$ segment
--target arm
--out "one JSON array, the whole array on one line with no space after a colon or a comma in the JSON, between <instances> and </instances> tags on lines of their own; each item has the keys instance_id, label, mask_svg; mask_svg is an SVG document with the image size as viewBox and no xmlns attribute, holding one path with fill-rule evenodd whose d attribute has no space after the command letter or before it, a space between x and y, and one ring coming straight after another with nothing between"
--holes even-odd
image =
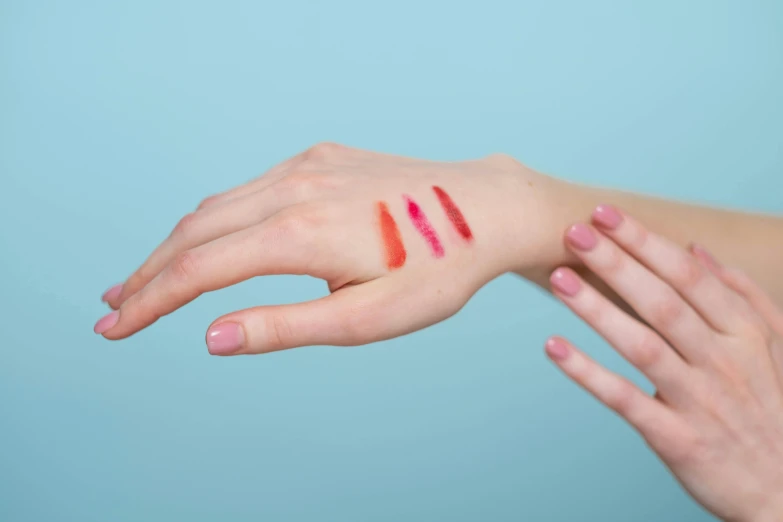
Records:
<instances>
[{"instance_id":1,"label":"arm","mask_svg":"<svg viewBox=\"0 0 783 522\"><path fill-rule=\"evenodd\" d=\"M602 291L617 300L616 295L601 281L593 276L567 248L562 240L562 234L571 225L590 216L599 205L609 203L629 211L651 231L666 237L684 247L695 244L707 249L727 265L740 268L761 285L779 304L783 304L783 217L721 209L679 202L619 191L574 184L554 178L541 177L542 199L551 202L552 210L546 221L547 232L541 240L540 255L533 264L528 263L517 271L520 275L545 288L549 289L549 275L559 265L570 265Z\"/></svg>"},{"instance_id":2,"label":"arm","mask_svg":"<svg viewBox=\"0 0 783 522\"><path fill-rule=\"evenodd\" d=\"M699 240L782 295L772 272L783 258L782 245L764 245L759 238L780 229L780 219L748 217L572 185L535 172L505 155L464 162L432 162L370 152L332 144L321 144L276 166L256 180L205 199L196 211L183 217L171 233L128 279L105 294L103 299L115 310L97 322L94 331L112 340L128 337L201 295L258 276L281 274L308 275L325 280L331 294L308 302L283 305L270 304L227 314L216 320L206 333L210 353L221 355L261 353L309 345L359 345L403 335L439 322L455 314L480 287L503 273L516 272L545 287L551 269L563 263L578 264L558 240L567 225L588 216L593 206L603 201L633 207L653 230L674 234L679 241ZM729 220L738 237L723 242L721 233ZM679 229L684 220L689 228Z\"/></svg>"}]
</instances>

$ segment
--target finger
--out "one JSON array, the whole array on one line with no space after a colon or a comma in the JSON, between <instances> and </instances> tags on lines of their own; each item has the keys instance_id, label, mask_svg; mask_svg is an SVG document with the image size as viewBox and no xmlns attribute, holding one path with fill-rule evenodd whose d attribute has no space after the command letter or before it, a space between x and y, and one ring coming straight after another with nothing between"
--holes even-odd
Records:
<instances>
[{"instance_id":1,"label":"finger","mask_svg":"<svg viewBox=\"0 0 783 522\"><path fill-rule=\"evenodd\" d=\"M221 193L210 196L202 201L198 206L197 210L203 209L213 206L223 204L227 202L253 193L261 190L269 186L283 178L294 168L303 161L302 152L274 166L262 175L243 184Z\"/></svg>"},{"instance_id":2,"label":"finger","mask_svg":"<svg viewBox=\"0 0 783 522\"><path fill-rule=\"evenodd\" d=\"M727 289L724 284L684 249L675 243L659 235L649 231L640 223L609 205L600 205L593 213L592 220L600 230L673 288L715 329L722 332L728 332L737 328L738 324L736 312L741 303L735 294Z\"/></svg>"},{"instance_id":3,"label":"finger","mask_svg":"<svg viewBox=\"0 0 783 522\"><path fill-rule=\"evenodd\" d=\"M445 308L437 301L437 292L428 292L424 296L421 286L414 288L388 277L353 286L345 287L325 297L312 301L287 305L258 307L236 312L217 319L207 332L207 346L212 355L260 354L297 347L318 345L351 346L366 344L394 337L423 328L455 312L458 308L451 303Z\"/></svg>"},{"instance_id":4,"label":"finger","mask_svg":"<svg viewBox=\"0 0 783 522\"><path fill-rule=\"evenodd\" d=\"M324 142L315 145L300 153L273 167L263 175L231 190L207 198L200 204L199 208L225 203L234 199L266 188L286 177L289 173L306 164L338 164L348 159L358 159L377 154L330 142Z\"/></svg>"},{"instance_id":5,"label":"finger","mask_svg":"<svg viewBox=\"0 0 783 522\"><path fill-rule=\"evenodd\" d=\"M624 419L645 438L652 448L662 454L668 453L684 429L684 422L667 406L646 394L631 382L608 370L561 338L553 337L546 342L546 351L551 360L571 379L602 403Z\"/></svg>"},{"instance_id":6,"label":"finger","mask_svg":"<svg viewBox=\"0 0 783 522\"><path fill-rule=\"evenodd\" d=\"M613 346L622 356L643 373L668 400L678 399L686 394L689 373L687 364L658 334L631 317L591 286L587 284L570 268L560 268L554 271L550 279L554 293L572 310Z\"/></svg>"},{"instance_id":7,"label":"finger","mask_svg":"<svg viewBox=\"0 0 783 522\"><path fill-rule=\"evenodd\" d=\"M715 333L679 294L610 239L596 232L591 226L578 224L570 228L566 236L569 246L588 268L609 285L644 320L666 339L688 361L702 361L709 357L701 348L711 341Z\"/></svg>"},{"instance_id":8,"label":"finger","mask_svg":"<svg viewBox=\"0 0 783 522\"><path fill-rule=\"evenodd\" d=\"M188 214L182 218L173 231L171 235L180 234L176 231L192 233L194 229L201 229L193 222L206 223L206 219L197 218L196 214L204 214L207 209L215 210L219 207L223 207L238 219L242 218L229 210L230 207L223 204L242 198L252 196L285 177L295 166L303 161L303 154L301 153L273 167L261 176L228 191L207 197L198 206L195 212ZM118 309L123 302L151 280L161 269L160 263L171 256L173 250L170 244L165 246L161 245L153 253L147 261L122 284L117 284L105 292L101 299L113 309ZM219 222L209 228L220 229L223 224L227 233L241 228L236 226L232 227L229 222L223 223ZM190 247L195 246L202 243L191 241ZM205 229L203 233L205 237L210 235ZM216 237L217 232L212 232L212 239ZM251 211L251 215L256 213Z\"/></svg>"},{"instance_id":9,"label":"finger","mask_svg":"<svg viewBox=\"0 0 783 522\"><path fill-rule=\"evenodd\" d=\"M204 245L180 253L152 280L122 304L115 324L99 332L109 339L118 339L126 337L151 324L161 317L188 303L203 293L229 286L258 275L309 273L318 277L319 271L314 263L318 258L319 238L317 218L300 210L296 212L282 212L262 223L220 238ZM302 256L302 251L313 255Z\"/></svg>"},{"instance_id":10,"label":"finger","mask_svg":"<svg viewBox=\"0 0 783 522\"><path fill-rule=\"evenodd\" d=\"M694 244L690 246L690 252L698 259L714 274L731 289L744 298L762 319L780 335L783 335L783 312L765 290L758 285L755 281L742 271L734 268L726 268L709 252L703 247Z\"/></svg>"},{"instance_id":11,"label":"finger","mask_svg":"<svg viewBox=\"0 0 783 522\"><path fill-rule=\"evenodd\" d=\"M781 384L783 384L783 345L774 342L775 334L783 337L783 313L767 293L751 278L741 271L736 269L726 268L710 253L703 247L693 244L688 248L694 256L698 260L725 284L743 298L750 313L746 315L749 324L762 334L769 347L769 352ZM752 379L749 384L759 391L761 397L774 397L778 390L772 392L763 386L763 379ZM744 359L750 362L753 369L758 372L758 366L763 364L755 351L748 349Z\"/></svg>"},{"instance_id":12,"label":"finger","mask_svg":"<svg viewBox=\"0 0 783 522\"><path fill-rule=\"evenodd\" d=\"M116 295L109 296L107 301L112 308L116 309L131 296L146 285L164 269L178 254L261 222L285 208L300 202L303 198L301 191L293 190L286 184L279 183L262 190L235 198L230 205L212 205L185 216L176 226L170 235L128 279Z\"/></svg>"}]
</instances>

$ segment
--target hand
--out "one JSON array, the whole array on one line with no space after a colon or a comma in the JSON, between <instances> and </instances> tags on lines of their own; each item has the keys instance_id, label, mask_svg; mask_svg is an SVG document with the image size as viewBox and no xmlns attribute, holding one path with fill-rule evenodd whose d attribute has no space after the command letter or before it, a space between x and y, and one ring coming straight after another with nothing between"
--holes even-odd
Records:
<instances>
[{"instance_id":1,"label":"hand","mask_svg":"<svg viewBox=\"0 0 783 522\"><path fill-rule=\"evenodd\" d=\"M124 283L109 290L103 297L115 311L99 321L94 330L111 340L127 337L206 292L232 285L255 276L277 274L305 274L326 280L331 294L315 301L281 306L264 306L232 313L216 320L207 332L209 352L217 355L254 354L307 345L358 345L389 338L429 326L454 314L482 285L502 273L523 267L538 239L531 223L544 220L546 205L539 195L546 179L505 156L492 156L482 160L447 163L415 160L353 149L333 144L321 144L271 169L267 174L240 187L206 199L195 212L183 217L171 234Z\"/></svg>"},{"instance_id":2,"label":"hand","mask_svg":"<svg viewBox=\"0 0 783 522\"><path fill-rule=\"evenodd\" d=\"M594 227L577 223L566 234L566 243L584 264L618 293L649 326L624 313L566 267L554 271L550 280L555 294L656 385L657 393L651 398L632 383L605 369L559 337L547 341L547 354L571 378L636 428L693 497L712 512L723 519L747 521L783 521L783 314L760 288L739 272L722 268L702 249L694 246L690 254L671 242L646 230L640 223L609 206L600 206L593 214Z\"/></svg>"}]
</instances>

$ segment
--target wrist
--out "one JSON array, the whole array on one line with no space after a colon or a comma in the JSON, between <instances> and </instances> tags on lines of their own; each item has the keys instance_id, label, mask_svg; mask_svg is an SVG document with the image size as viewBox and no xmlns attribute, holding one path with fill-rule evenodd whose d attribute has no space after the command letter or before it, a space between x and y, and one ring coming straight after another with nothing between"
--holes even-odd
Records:
<instances>
[{"instance_id":1,"label":"wrist","mask_svg":"<svg viewBox=\"0 0 783 522\"><path fill-rule=\"evenodd\" d=\"M593 209L601 200L601 194L599 190L575 184L536 172L518 163L515 174L519 188L513 195L508 210L506 220L509 224L510 236L506 244L514 246L506 251L505 272L512 272L544 288L549 288L549 277L552 271L559 266L568 265L578 269L581 263L565 246L563 238L566 229L575 222L588 220Z\"/></svg>"}]
</instances>

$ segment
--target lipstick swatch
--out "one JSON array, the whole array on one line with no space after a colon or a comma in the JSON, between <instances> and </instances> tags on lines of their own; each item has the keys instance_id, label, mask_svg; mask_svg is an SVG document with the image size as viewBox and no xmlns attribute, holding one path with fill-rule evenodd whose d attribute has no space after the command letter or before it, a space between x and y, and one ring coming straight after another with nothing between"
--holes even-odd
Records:
<instances>
[{"instance_id":1,"label":"lipstick swatch","mask_svg":"<svg viewBox=\"0 0 783 522\"><path fill-rule=\"evenodd\" d=\"M472 232L463 215L451 198L443 189L437 186L433 186L432 188L439 200L447 216L459 234L467 241L471 241L473 238Z\"/></svg>"},{"instance_id":2,"label":"lipstick swatch","mask_svg":"<svg viewBox=\"0 0 783 522\"><path fill-rule=\"evenodd\" d=\"M419 205L408 196L404 196L407 206L409 216L415 227L428 243L431 249L433 254L436 258L440 258L444 256L444 249L439 239L437 234Z\"/></svg>"},{"instance_id":3,"label":"lipstick swatch","mask_svg":"<svg viewBox=\"0 0 783 522\"><path fill-rule=\"evenodd\" d=\"M402 267L406 260L407 254L396 223L389 211L386 202L377 202L377 208L380 230L385 252L386 262L388 269L393 270Z\"/></svg>"}]
</instances>

